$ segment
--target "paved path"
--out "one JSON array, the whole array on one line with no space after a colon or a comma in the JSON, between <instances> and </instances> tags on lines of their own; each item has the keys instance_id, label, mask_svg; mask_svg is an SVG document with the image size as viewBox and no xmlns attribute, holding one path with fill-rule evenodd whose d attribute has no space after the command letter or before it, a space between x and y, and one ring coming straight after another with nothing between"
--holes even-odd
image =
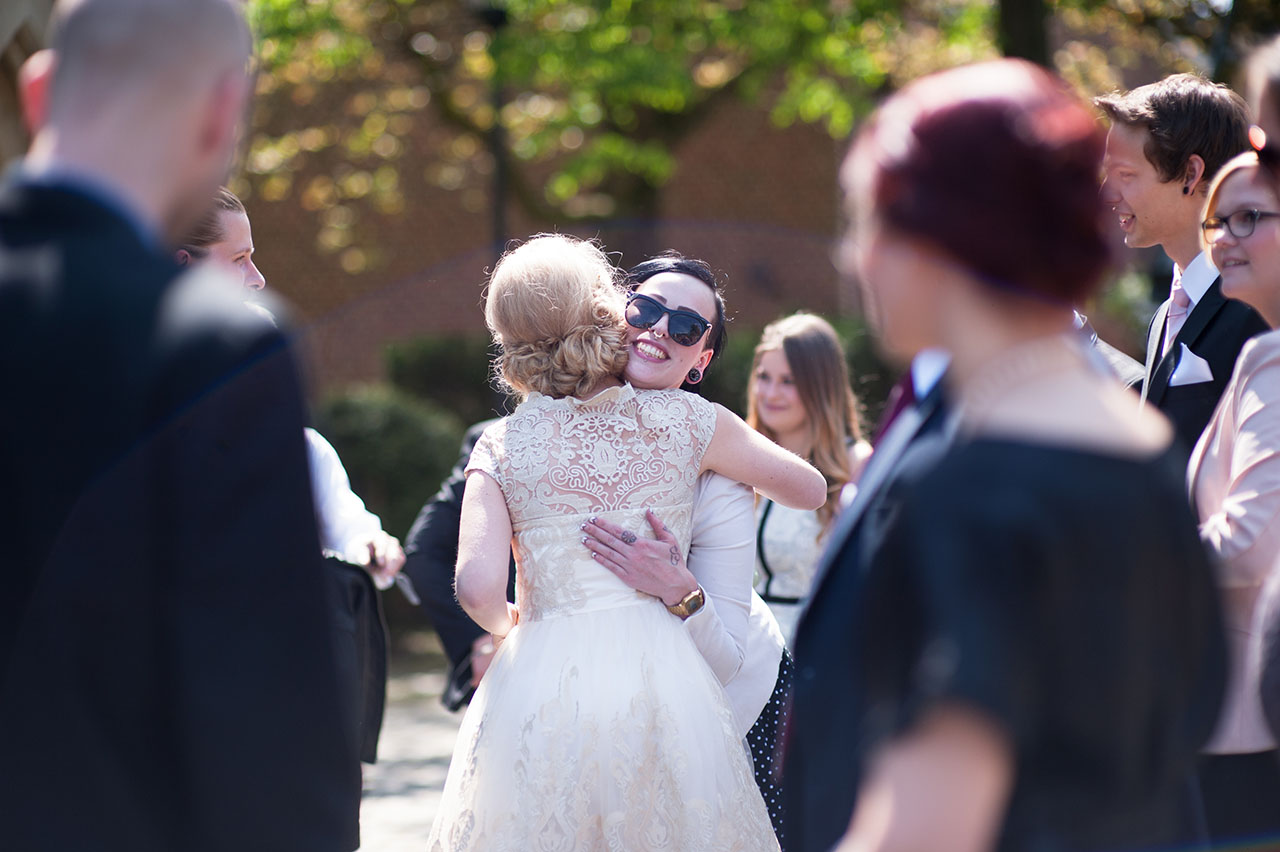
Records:
<instances>
[{"instance_id":1,"label":"paved path","mask_svg":"<svg viewBox=\"0 0 1280 852\"><path fill-rule=\"evenodd\" d=\"M407 644L418 653L396 655L392 660L388 689L388 701L379 747L379 763L365 767L364 792L361 811L362 850L373 852L394 852L423 849L437 808L462 713L453 714L445 710L438 700L444 685L444 660L432 634L412 634Z\"/></svg>"}]
</instances>

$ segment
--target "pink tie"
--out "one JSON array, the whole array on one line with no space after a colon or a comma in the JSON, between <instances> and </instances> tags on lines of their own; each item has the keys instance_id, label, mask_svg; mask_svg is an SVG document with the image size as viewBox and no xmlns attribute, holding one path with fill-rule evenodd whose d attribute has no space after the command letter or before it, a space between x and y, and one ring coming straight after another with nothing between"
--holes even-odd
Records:
<instances>
[{"instance_id":1,"label":"pink tie","mask_svg":"<svg viewBox=\"0 0 1280 852\"><path fill-rule=\"evenodd\" d=\"M1165 331L1163 353L1167 354L1190 312L1191 300L1181 285L1180 276L1172 284L1169 309L1167 313Z\"/></svg>"}]
</instances>

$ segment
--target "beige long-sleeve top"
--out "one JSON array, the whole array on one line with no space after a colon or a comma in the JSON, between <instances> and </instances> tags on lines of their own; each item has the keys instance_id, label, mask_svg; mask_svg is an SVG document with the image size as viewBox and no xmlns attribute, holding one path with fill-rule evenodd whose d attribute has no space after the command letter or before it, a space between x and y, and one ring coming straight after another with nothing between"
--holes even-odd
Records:
<instances>
[{"instance_id":1,"label":"beige long-sleeve top","mask_svg":"<svg viewBox=\"0 0 1280 852\"><path fill-rule=\"evenodd\" d=\"M1223 710L1217 728L1206 750L1211 753L1249 753L1276 747L1264 718L1258 691L1261 657L1261 638L1254 626L1254 613L1262 589L1280 553L1280 330L1257 336L1245 345L1215 413L1196 445L1189 462L1188 482L1201 522L1201 538L1216 553L1231 657L1231 668Z\"/></svg>"}]
</instances>

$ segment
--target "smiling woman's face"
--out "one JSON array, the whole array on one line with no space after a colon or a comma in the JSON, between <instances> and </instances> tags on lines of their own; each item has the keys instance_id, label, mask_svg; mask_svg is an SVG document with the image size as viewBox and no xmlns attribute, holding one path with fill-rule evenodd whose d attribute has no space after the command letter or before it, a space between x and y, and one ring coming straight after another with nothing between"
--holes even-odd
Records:
<instances>
[{"instance_id":1,"label":"smiling woman's face","mask_svg":"<svg viewBox=\"0 0 1280 852\"><path fill-rule=\"evenodd\" d=\"M647 389L678 389L692 368L704 370L712 355L709 345L710 330L694 346L683 346L674 342L667 334L668 317L664 316L650 329L639 329L627 325L629 361L624 376L635 387ZM713 291L703 282L691 275L664 271L642 282L635 292L651 297L669 308L692 311L713 324L717 316Z\"/></svg>"},{"instance_id":2,"label":"smiling woman's face","mask_svg":"<svg viewBox=\"0 0 1280 852\"><path fill-rule=\"evenodd\" d=\"M1225 228L1210 240L1210 254L1221 275L1223 295L1249 303L1272 323L1280 311L1280 217L1267 216L1256 220L1252 234L1238 238ZM1257 210L1269 214L1280 214L1280 199L1262 171L1255 166L1240 168L1227 175L1218 190L1212 215L1225 218L1241 211Z\"/></svg>"}]
</instances>

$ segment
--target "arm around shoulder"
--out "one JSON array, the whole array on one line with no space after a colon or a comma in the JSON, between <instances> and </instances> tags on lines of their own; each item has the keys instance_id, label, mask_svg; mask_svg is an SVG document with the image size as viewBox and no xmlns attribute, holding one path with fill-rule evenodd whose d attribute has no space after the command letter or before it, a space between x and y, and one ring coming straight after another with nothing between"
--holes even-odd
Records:
<instances>
[{"instance_id":1,"label":"arm around shoulder","mask_svg":"<svg viewBox=\"0 0 1280 852\"><path fill-rule=\"evenodd\" d=\"M717 403L715 432L703 457L702 470L711 470L751 486L773 501L795 509L815 510L825 503L827 494L825 477L811 465L752 429L736 415Z\"/></svg>"}]
</instances>

